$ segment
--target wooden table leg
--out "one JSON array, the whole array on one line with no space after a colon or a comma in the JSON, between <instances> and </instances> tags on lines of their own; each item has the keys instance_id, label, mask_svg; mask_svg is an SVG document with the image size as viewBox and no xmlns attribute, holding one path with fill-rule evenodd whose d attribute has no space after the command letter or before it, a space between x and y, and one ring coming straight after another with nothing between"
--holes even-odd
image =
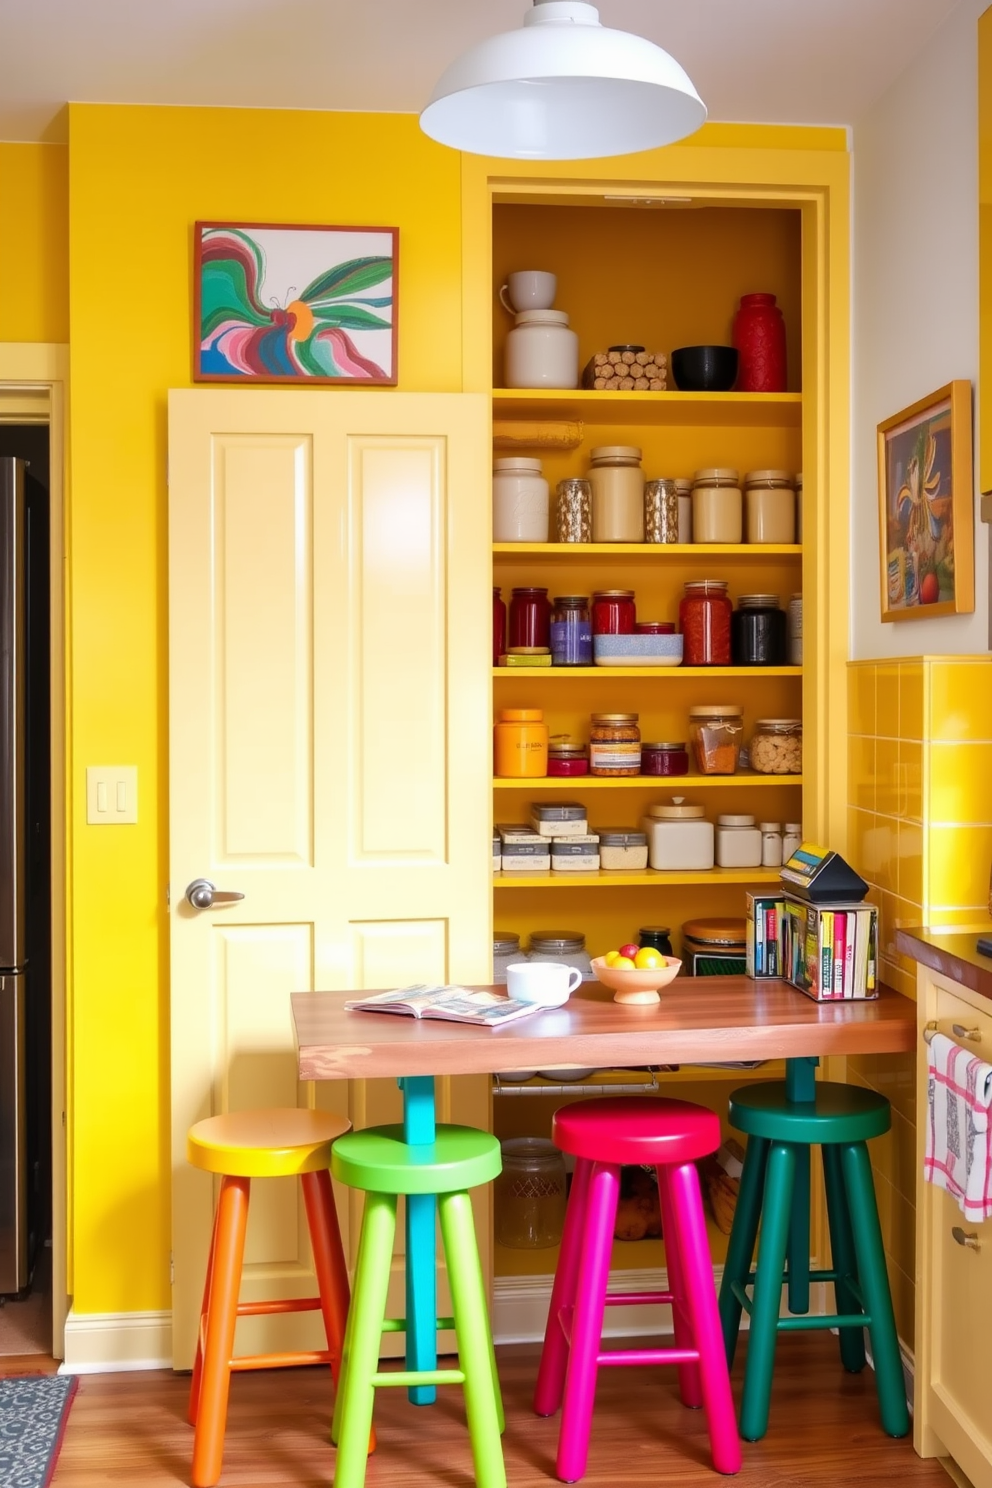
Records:
<instances>
[{"instance_id":1,"label":"wooden table leg","mask_svg":"<svg viewBox=\"0 0 992 1488\"><path fill-rule=\"evenodd\" d=\"M436 1233L436 1201L434 1195L407 1195L406 1200L406 1362L408 1371L435 1370L437 1365ZM404 1099L404 1135L408 1145L428 1145L435 1140L435 1089L433 1076L402 1077L398 1080ZM422 1385L408 1389L408 1399L414 1405L429 1405L436 1401L436 1386Z\"/></svg>"}]
</instances>

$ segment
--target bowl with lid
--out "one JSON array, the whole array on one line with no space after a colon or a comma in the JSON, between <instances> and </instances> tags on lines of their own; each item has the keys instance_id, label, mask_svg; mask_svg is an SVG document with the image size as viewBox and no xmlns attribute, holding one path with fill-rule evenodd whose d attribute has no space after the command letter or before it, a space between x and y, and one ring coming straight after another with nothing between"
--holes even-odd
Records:
<instances>
[{"instance_id":1,"label":"bowl with lid","mask_svg":"<svg viewBox=\"0 0 992 1488\"><path fill-rule=\"evenodd\" d=\"M701 392L728 391L732 389L736 380L738 368L738 350L731 346L707 344L674 349L671 354L671 365L674 379L679 390Z\"/></svg>"}]
</instances>

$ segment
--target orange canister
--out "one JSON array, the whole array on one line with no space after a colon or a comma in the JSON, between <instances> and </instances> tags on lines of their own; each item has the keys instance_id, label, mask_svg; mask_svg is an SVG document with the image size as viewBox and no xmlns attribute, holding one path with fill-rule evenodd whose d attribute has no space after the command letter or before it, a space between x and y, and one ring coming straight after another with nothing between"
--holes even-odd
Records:
<instances>
[{"instance_id":1,"label":"orange canister","mask_svg":"<svg viewBox=\"0 0 992 1488\"><path fill-rule=\"evenodd\" d=\"M497 777L512 778L525 778L545 777L547 773L549 732L540 709L504 709L499 712L494 730L494 772Z\"/></svg>"}]
</instances>

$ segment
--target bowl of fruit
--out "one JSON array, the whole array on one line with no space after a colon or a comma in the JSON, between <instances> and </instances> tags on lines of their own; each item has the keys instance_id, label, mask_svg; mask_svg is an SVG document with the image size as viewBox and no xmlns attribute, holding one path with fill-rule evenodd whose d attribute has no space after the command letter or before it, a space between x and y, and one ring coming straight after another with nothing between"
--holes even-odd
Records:
<instances>
[{"instance_id":1,"label":"bowl of fruit","mask_svg":"<svg viewBox=\"0 0 992 1488\"><path fill-rule=\"evenodd\" d=\"M660 1001L659 989L674 980L681 968L681 961L664 955L653 947L641 947L628 943L602 957L593 958L591 965L598 981L613 990L615 1002L630 1004L648 1004Z\"/></svg>"}]
</instances>

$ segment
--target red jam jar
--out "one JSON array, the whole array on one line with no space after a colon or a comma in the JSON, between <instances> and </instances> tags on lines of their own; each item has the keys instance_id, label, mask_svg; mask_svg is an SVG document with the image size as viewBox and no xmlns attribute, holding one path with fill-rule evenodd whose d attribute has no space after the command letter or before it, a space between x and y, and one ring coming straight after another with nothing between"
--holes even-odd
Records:
<instances>
[{"instance_id":1,"label":"red jam jar","mask_svg":"<svg viewBox=\"0 0 992 1488\"><path fill-rule=\"evenodd\" d=\"M683 636L683 666L729 666L731 662L731 620L733 605L727 593L728 585L726 581L701 580L686 582L679 608L679 626Z\"/></svg>"},{"instance_id":2,"label":"red jam jar","mask_svg":"<svg viewBox=\"0 0 992 1488\"><path fill-rule=\"evenodd\" d=\"M636 616L634 591L622 590L609 590L605 591L594 591L592 606L592 635L627 635L635 633Z\"/></svg>"},{"instance_id":3,"label":"red jam jar","mask_svg":"<svg viewBox=\"0 0 992 1488\"><path fill-rule=\"evenodd\" d=\"M589 763L587 746L580 744L551 742L549 745L547 771L548 776L565 777L586 776L589 772Z\"/></svg>"},{"instance_id":4,"label":"red jam jar","mask_svg":"<svg viewBox=\"0 0 992 1488\"><path fill-rule=\"evenodd\" d=\"M521 588L512 588L509 612L509 648L541 648L550 649L550 633L551 605L546 588Z\"/></svg>"},{"instance_id":5,"label":"red jam jar","mask_svg":"<svg viewBox=\"0 0 992 1488\"><path fill-rule=\"evenodd\" d=\"M493 665L498 667L501 656L504 654L506 647L507 607L502 598L500 589L494 586L493 591Z\"/></svg>"},{"instance_id":6,"label":"red jam jar","mask_svg":"<svg viewBox=\"0 0 992 1488\"><path fill-rule=\"evenodd\" d=\"M675 625L671 622L651 621L635 622L635 634L668 635L675 633Z\"/></svg>"},{"instance_id":7,"label":"red jam jar","mask_svg":"<svg viewBox=\"0 0 992 1488\"><path fill-rule=\"evenodd\" d=\"M685 742L650 742L642 744L641 774L649 776L679 776L688 774L689 760Z\"/></svg>"}]
</instances>

